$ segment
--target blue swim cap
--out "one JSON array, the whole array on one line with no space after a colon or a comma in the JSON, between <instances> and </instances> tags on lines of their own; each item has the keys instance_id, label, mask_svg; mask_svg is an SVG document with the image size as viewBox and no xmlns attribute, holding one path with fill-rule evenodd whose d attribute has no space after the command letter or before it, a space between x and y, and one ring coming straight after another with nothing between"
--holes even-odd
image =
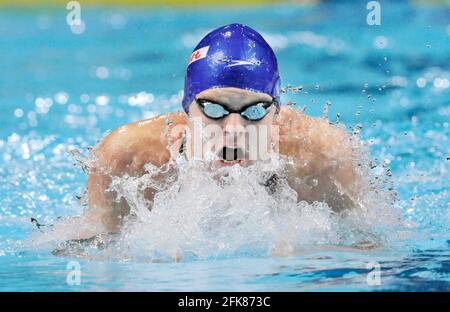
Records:
<instances>
[{"instance_id":1,"label":"blue swim cap","mask_svg":"<svg viewBox=\"0 0 450 312\"><path fill-rule=\"evenodd\" d=\"M197 94L207 89L214 88L234 87L268 94L274 97L279 104L280 79L276 57L272 49L258 32L245 25L235 23L218 28L207 34L194 49L187 68L182 105L186 112Z\"/></svg>"}]
</instances>

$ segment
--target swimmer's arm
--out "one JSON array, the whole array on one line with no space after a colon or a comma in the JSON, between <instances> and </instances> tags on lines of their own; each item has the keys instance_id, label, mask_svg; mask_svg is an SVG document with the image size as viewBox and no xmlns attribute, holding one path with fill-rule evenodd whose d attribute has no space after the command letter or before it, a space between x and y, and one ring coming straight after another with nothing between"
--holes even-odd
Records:
<instances>
[{"instance_id":1,"label":"swimmer's arm","mask_svg":"<svg viewBox=\"0 0 450 312\"><path fill-rule=\"evenodd\" d=\"M358 206L359 198L362 191L362 184L361 173L353 146L352 138L342 129L330 124L325 120L308 117L301 112L284 106L280 113L280 153L290 157L294 160L289 170L290 184L297 192L300 200L313 201L326 201L335 211L340 211L346 208L353 208Z\"/></svg>"},{"instance_id":2,"label":"swimmer's arm","mask_svg":"<svg viewBox=\"0 0 450 312\"><path fill-rule=\"evenodd\" d=\"M44 242L49 239L55 238L63 240L70 240L89 239L99 234L115 232L118 222L114 216L114 212L119 210L114 201L114 195L106 191L109 185L111 178L109 174L102 173L102 167L107 168L107 159L105 156L107 149L104 142L96 148L98 157L99 156L94 166L90 169L90 173L87 185L88 199L88 205L85 210L81 215L62 219L52 225L51 230L44 237L40 237L40 242Z\"/></svg>"},{"instance_id":3,"label":"swimmer's arm","mask_svg":"<svg viewBox=\"0 0 450 312\"><path fill-rule=\"evenodd\" d=\"M102 143L95 148L94 155L95 159L94 164L90 169L90 173L87 184L88 204L85 210L81 215L60 220L52 226L51 231L47 236L65 240L71 240L88 239L100 234L116 232L118 224L117 211L126 210L126 207L119 207L114 200L116 194L106 191L111 181L111 174L106 172L113 172L109 163L110 159L107 154L113 151L110 150L110 134ZM114 163L113 164L117 172L121 168ZM116 153L114 157L120 158L121 156Z\"/></svg>"},{"instance_id":4,"label":"swimmer's arm","mask_svg":"<svg viewBox=\"0 0 450 312\"><path fill-rule=\"evenodd\" d=\"M126 152L126 148L122 148L124 143L120 135L120 130L116 130L105 138L93 151L93 165L90 170L87 186L88 205L82 216L82 221L89 224L93 224L93 231L84 236L90 236L94 231L96 235L102 233L112 233L117 232L119 227L121 218L128 213L129 209L127 203L122 200L116 201L117 193L109 190L110 184L114 176L123 176L126 172L127 167L129 167L131 162Z\"/></svg>"},{"instance_id":5,"label":"swimmer's arm","mask_svg":"<svg viewBox=\"0 0 450 312\"><path fill-rule=\"evenodd\" d=\"M83 216L87 223L98 224L98 230L102 232L117 232L125 216L129 214L130 208L124 198L118 199L116 191L110 191L109 187L113 177L132 176L142 176L145 172L145 165L150 163L156 166L161 166L170 160L170 155L166 148L167 144L167 138L164 134L167 120L171 121L173 125L183 124L186 120L182 113L171 113L121 127L110 134L94 149L94 165L91 169L87 185L88 201L88 207ZM145 190L145 197L148 201L152 201L156 191L150 188Z\"/></svg>"}]
</instances>

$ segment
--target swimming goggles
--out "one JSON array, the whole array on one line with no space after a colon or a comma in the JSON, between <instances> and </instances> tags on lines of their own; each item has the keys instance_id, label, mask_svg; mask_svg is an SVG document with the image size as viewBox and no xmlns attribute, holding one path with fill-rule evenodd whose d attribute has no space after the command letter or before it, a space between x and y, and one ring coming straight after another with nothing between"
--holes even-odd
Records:
<instances>
[{"instance_id":1,"label":"swimming goggles","mask_svg":"<svg viewBox=\"0 0 450 312\"><path fill-rule=\"evenodd\" d=\"M260 102L248 105L239 110L234 110L224 106L218 103L213 102L209 100L201 99L195 99L196 102L200 107L204 115L212 119L220 119L225 117L232 113L238 113L242 117L247 120L252 121L258 121L262 119L266 116L269 111L269 108L274 104L275 100L271 102Z\"/></svg>"}]
</instances>

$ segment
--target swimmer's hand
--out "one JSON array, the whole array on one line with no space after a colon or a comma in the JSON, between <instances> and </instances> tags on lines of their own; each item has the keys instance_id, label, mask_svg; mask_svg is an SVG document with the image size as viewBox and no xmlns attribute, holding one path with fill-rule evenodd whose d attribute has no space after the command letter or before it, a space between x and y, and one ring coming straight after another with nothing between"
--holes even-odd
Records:
<instances>
[{"instance_id":1,"label":"swimmer's hand","mask_svg":"<svg viewBox=\"0 0 450 312\"><path fill-rule=\"evenodd\" d=\"M32 217L31 218L30 220L34 227L38 230L42 232L43 232L41 228L42 227L47 227L47 225L41 224L36 218Z\"/></svg>"},{"instance_id":2,"label":"swimmer's hand","mask_svg":"<svg viewBox=\"0 0 450 312\"><path fill-rule=\"evenodd\" d=\"M41 233L32 238L34 247L35 246L45 245L49 243L65 241L90 239L102 233L108 233L108 230L100 222L96 222L92 216L85 214L85 215L73 217L62 218L50 226L46 226L46 230L42 230L42 224L39 229Z\"/></svg>"},{"instance_id":3,"label":"swimmer's hand","mask_svg":"<svg viewBox=\"0 0 450 312\"><path fill-rule=\"evenodd\" d=\"M318 201L326 202L336 211L340 211L346 208L352 208L358 205L358 199L362 189L361 182L361 173L358 165L356 151L354 147L357 139L352 137L340 127L330 124L327 120L309 117L301 111L286 106L281 108L277 122L279 126L279 153L286 156L291 160L288 169L289 184L297 191L300 200L305 200L309 202Z\"/></svg>"}]
</instances>

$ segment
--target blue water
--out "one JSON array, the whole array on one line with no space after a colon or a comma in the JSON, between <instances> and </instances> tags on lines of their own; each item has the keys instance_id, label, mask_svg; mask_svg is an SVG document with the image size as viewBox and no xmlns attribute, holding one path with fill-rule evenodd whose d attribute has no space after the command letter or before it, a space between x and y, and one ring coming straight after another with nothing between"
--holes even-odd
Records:
<instances>
[{"instance_id":1,"label":"blue water","mask_svg":"<svg viewBox=\"0 0 450 312\"><path fill-rule=\"evenodd\" d=\"M203 8L187 11L164 8L82 8L82 18L87 26L82 34L73 34L66 22L65 7L0 11L0 229L0 291L158 290L351 290L450 291L450 127L450 8L437 6L413 6L405 2L382 2L382 25L367 26L365 2L342 5L329 4L307 7L284 5L236 9ZM283 96L313 116L322 116L324 102L331 101L328 117L334 122L339 118L350 130L360 124L361 136L370 148L372 158L390 167L398 200L395 204L409 227L401 229L402 241L372 250L357 250L346 248L308 248L303 254L291 257L241 256L171 263L150 263L133 260L92 260L54 256L51 251L34 248L28 239L37 232L29 221L32 216L44 224L54 222L59 216L79 215L83 207L76 197L83 194L87 176L77 164L77 157L67 151L75 148L83 153L98 142L105 133L125 123L180 109L180 95L187 58L196 42L209 30L231 22L241 22L260 30L276 50L284 85L304 86L304 91ZM68 262L77 260L81 266L81 285L70 286L66 281ZM381 265L381 285L371 286L367 284L368 263L374 261ZM139 92L148 100L135 103L128 98Z\"/></svg>"}]
</instances>

